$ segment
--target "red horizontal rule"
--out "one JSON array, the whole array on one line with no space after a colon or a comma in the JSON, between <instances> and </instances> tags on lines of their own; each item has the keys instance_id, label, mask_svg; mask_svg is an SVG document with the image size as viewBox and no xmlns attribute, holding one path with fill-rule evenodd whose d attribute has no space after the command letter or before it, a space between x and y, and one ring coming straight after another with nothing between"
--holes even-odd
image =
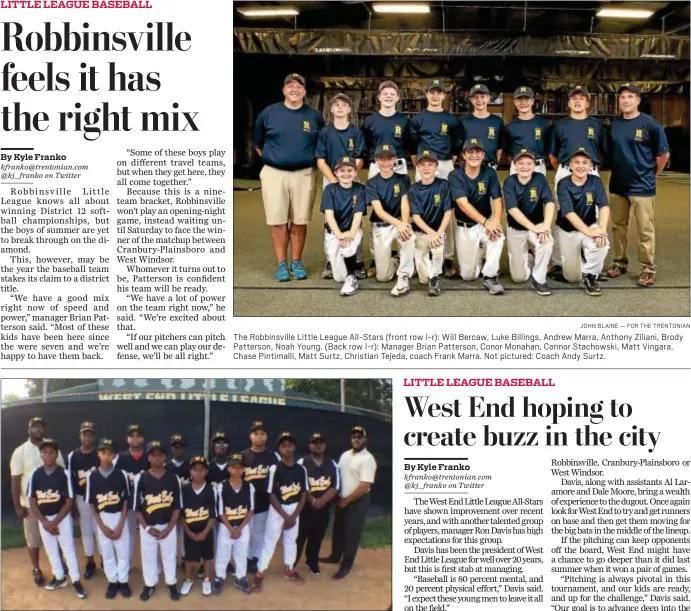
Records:
<instances>
[{"instance_id":1,"label":"red horizontal rule","mask_svg":"<svg viewBox=\"0 0 691 611\"><path fill-rule=\"evenodd\" d=\"M404 386L409 387L440 387L444 386L457 387L552 387L556 386L551 378L404 378Z\"/></svg>"}]
</instances>

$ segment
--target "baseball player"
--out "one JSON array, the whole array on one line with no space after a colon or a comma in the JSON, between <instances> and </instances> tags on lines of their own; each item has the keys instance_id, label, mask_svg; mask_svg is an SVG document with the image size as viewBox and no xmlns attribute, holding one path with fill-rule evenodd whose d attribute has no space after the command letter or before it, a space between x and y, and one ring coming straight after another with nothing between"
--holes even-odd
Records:
<instances>
[{"instance_id":1,"label":"baseball player","mask_svg":"<svg viewBox=\"0 0 691 611\"><path fill-rule=\"evenodd\" d=\"M441 292L439 276L442 272L444 253L445 230L451 219L452 207L449 185L448 181L438 178L436 174L438 164L436 153L427 149L423 149L418 152L416 166L421 175L421 180L410 187L408 194L410 209L414 223L415 241L414 258L420 284L428 284L428 296L438 296Z\"/></svg>"},{"instance_id":2,"label":"baseball player","mask_svg":"<svg viewBox=\"0 0 691 611\"><path fill-rule=\"evenodd\" d=\"M323 175L322 185L324 190L328 184L339 183L333 172L337 159L345 156L356 158L356 177L363 165L364 145L364 136L361 129L349 121L352 104L351 100L345 93L338 93L331 100L331 110L333 121L320 130L315 153L317 160L317 167ZM360 279L367 277L362 260L361 247L358 260L359 265L356 271L356 277ZM332 279L333 275L327 252L325 251L327 260L322 275L322 279Z\"/></svg>"},{"instance_id":3,"label":"baseball player","mask_svg":"<svg viewBox=\"0 0 691 611\"><path fill-rule=\"evenodd\" d=\"M242 454L234 454L231 458L229 464L230 479L223 482L217 491L218 514L221 525L219 533L218 550L216 560L216 578L214 582L214 594L221 594L228 563L232 557L235 561L235 573L234 586L247 594L251 594L253 588L247 579L247 561L250 539L250 523L252 519L254 508L254 485L246 481L244 460Z\"/></svg>"},{"instance_id":4,"label":"baseball player","mask_svg":"<svg viewBox=\"0 0 691 611\"><path fill-rule=\"evenodd\" d=\"M473 138L479 141L483 146L485 153L484 163L496 170L501 157L504 146L505 132L505 126L502 118L489 112L487 108L491 93L485 84L476 84L469 91L470 100L473 107L472 113L462 116L460 120L463 130L463 137L467 140Z\"/></svg>"},{"instance_id":5,"label":"baseball player","mask_svg":"<svg viewBox=\"0 0 691 611\"><path fill-rule=\"evenodd\" d=\"M612 121L611 136L613 163L609 186L612 218L612 238L614 253L613 263L606 275L615 279L628 271L627 243L629 219L632 210L635 217L638 239L638 257L642 270L637 281L638 287L652 287L656 281L655 242L655 222L654 213L656 189L656 177L665 167L669 159L669 147L663 127L650 116L638 110L641 99L640 89L636 85L626 84L618 89L619 105L623 116Z\"/></svg>"},{"instance_id":6,"label":"baseball player","mask_svg":"<svg viewBox=\"0 0 691 611\"><path fill-rule=\"evenodd\" d=\"M73 538L73 524L71 516L71 509L74 497L71 479L63 467L57 464L57 459L59 448L56 441L49 439L43 439L39 446L43 465L34 470L30 478L27 494L32 512L39 522L40 535L51 565L53 577L44 589L51 591L68 585L60 553L62 551L68 568L68 572L78 597L82 599L87 596L80 579L79 566Z\"/></svg>"},{"instance_id":7,"label":"baseball player","mask_svg":"<svg viewBox=\"0 0 691 611\"><path fill-rule=\"evenodd\" d=\"M515 161L519 152L524 149L531 150L535 155L535 171L546 176L548 152L547 148L550 142L551 133L551 122L548 118L541 116L536 116L533 112L535 93L529 86L521 86L514 91L513 100L518 113L517 117L506 126L505 133L505 147L511 157L510 175L517 173Z\"/></svg>"},{"instance_id":8,"label":"baseball player","mask_svg":"<svg viewBox=\"0 0 691 611\"><path fill-rule=\"evenodd\" d=\"M322 114L305 104L306 84L305 78L298 74L289 74L284 80L283 89L284 101L269 106L258 115L254 131L254 146L264 165L260 173L261 186L267 225L271 226L272 244L277 263L275 279L280 282L307 279L307 273L301 261L306 239L307 227L311 219L316 184L315 163L315 149L320 129L325 126ZM287 254L289 241L291 262L288 267Z\"/></svg>"},{"instance_id":9,"label":"baseball player","mask_svg":"<svg viewBox=\"0 0 691 611\"><path fill-rule=\"evenodd\" d=\"M557 240L559 241L564 278L569 282L582 281L589 296L597 296L601 294L598 278L602 270L609 247L607 236L607 224L609 217L609 206L605 190L600 177L591 173L592 163L589 151L585 147L581 147L572 154L570 161L571 175L559 182L559 208L557 222Z\"/></svg>"},{"instance_id":10,"label":"baseball player","mask_svg":"<svg viewBox=\"0 0 691 611\"><path fill-rule=\"evenodd\" d=\"M355 274L357 266L356 259L356 250L362 239L361 221L366 211L366 195L364 185L354 182L356 174L356 160L351 157L342 157L336 161L335 170L339 183L327 185L322 196L321 209L325 217L325 229L324 238L325 250L331 263L334 281L343 283L341 296L352 296L358 289L358 283Z\"/></svg>"},{"instance_id":11,"label":"baseball player","mask_svg":"<svg viewBox=\"0 0 691 611\"><path fill-rule=\"evenodd\" d=\"M245 481L252 484L254 493L254 512L250 524L250 539L248 553L248 572L253 574L257 572L257 563L262 550L270 504L266 485L269 472L271 466L277 464L280 458L277 453L266 448L268 436L264 422L258 420L251 423L249 435L251 443L250 447L241 452L244 463L244 475Z\"/></svg>"},{"instance_id":12,"label":"baseball player","mask_svg":"<svg viewBox=\"0 0 691 611\"><path fill-rule=\"evenodd\" d=\"M337 463L330 457L325 455L326 443L321 433L315 432L311 437L308 447L309 455L297 461L307 470L309 489L306 504L300 516L299 529L297 543L296 566L299 560L306 542L306 564L310 572L315 575L320 574L319 561L319 552L328 526L333 500L337 495L340 489L340 478Z\"/></svg>"},{"instance_id":13,"label":"baseball player","mask_svg":"<svg viewBox=\"0 0 691 611\"><path fill-rule=\"evenodd\" d=\"M549 296L552 290L546 282L546 274L553 247L553 240L551 231L555 210L554 199L545 176L537 171L537 154L530 149L521 149L514 154L512 164L516 166L517 173L510 175L504 183L503 192L507 213L507 246L511 276L514 281L520 283L530 280L532 286L539 296ZM529 256L528 249L529 244L533 248L534 256Z\"/></svg>"},{"instance_id":14,"label":"baseball player","mask_svg":"<svg viewBox=\"0 0 691 611\"><path fill-rule=\"evenodd\" d=\"M190 465L184 458L186 442L182 435L176 433L171 436L170 441L170 449L172 456L170 460L166 463L166 468L176 474L180 480L183 486L190 482ZM176 532L179 542L179 549L181 550L183 567L184 570L185 547L184 546L184 529L181 521L176 526Z\"/></svg>"},{"instance_id":15,"label":"baseball player","mask_svg":"<svg viewBox=\"0 0 691 611\"><path fill-rule=\"evenodd\" d=\"M192 481L182 485L182 503L181 520L184 530L184 543L186 552L185 561L185 579L179 592L183 595L189 594L193 584L193 576L202 559L206 561L204 565L204 580L202 584L202 595L212 595L213 562L214 558L214 534L216 522L216 497L213 485L206 481L208 473L208 460L202 456L197 456L190 459L189 466Z\"/></svg>"},{"instance_id":16,"label":"baseball player","mask_svg":"<svg viewBox=\"0 0 691 611\"><path fill-rule=\"evenodd\" d=\"M482 142L475 138L470 138L463 144L463 154L464 164L452 172L449 178L451 197L456 204L454 208L455 220L455 241L461 277L467 281L475 280L481 271L484 277L483 284L492 296L501 294L505 291L498 279L500 259L505 238L501 223L503 212L503 203L501 189L496 171L483 163L485 151ZM481 269L481 246L485 248L486 260Z\"/></svg>"},{"instance_id":17,"label":"baseball player","mask_svg":"<svg viewBox=\"0 0 691 611\"><path fill-rule=\"evenodd\" d=\"M149 463L145 452L144 443L145 440L138 425L133 423L127 427L127 437L128 449L120 453L116 458L114 464L119 469L124 471L128 474L130 489L134 489L135 480L138 475L149 469ZM130 511L127 516L130 541L130 567L133 566L135 541L138 526L137 517L134 511Z\"/></svg>"},{"instance_id":18,"label":"baseball player","mask_svg":"<svg viewBox=\"0 0 691 611\"><path fill-rule=\"evenodd\" d=\"M375 155L380 172L368 180L365 186L367 204L373 206L370 218L376 268L376 277L379 282L389 282L395 275L399 276L397 281L390 294L396 297L404 295L410 291L410 278L414 270L414 236L410 222L410 211L407 194L410 184L408 177L393 172L395 161L395 147L391 144L381 144L376 148ZM401 252L398 260L392 257L392 246L395 239Z\"/></svg>"},{"instance_id":19,"label":"baseball player","mask_svg":"<svg viewBox=\"0 0 691 611\"><path fill-rule=\"evenodd\" d=\"M176 475L165 468L167 454L166 445L155 439L147 445L146 452L151 468L137 477L135 484L133 497L133 510L136 514L140 527L140 539L144 587L140 597L141 602L149 600L153 594L159 578L157 557L160 553L165 579L172 600L179 600L180 594L177 585L176 573L177 555L177 539L175 527L179 517L182 503L180 481Z\"/></svg>"},{"instance_id":20,"label":"baseball player","mask_svg":"<svg viewBox=\"0 0 691 611\"><path fill-rule=\"evenodd\" d=\"M207 478L211 484L219 484L226 480L229 476L227 468L228 464L228 459L230 448L230 441L226 433L222 431L217 431L212 438L212 459L209 464L209 470Z\"/></svg>"},{"instance_id":21,"label":"baseball player","mask_svg":"<svg viewBox=\"0 0 691 611\"><path fill-rule=\"evenodd\" d=\"M131 490L127 473L114 467L113 462L116 456L113 440L104 438L99 441L97 448L99 466L88 474L85 495L94 519L102 557L104 572L108 581L106 599L114 599L118 592L125 598L131 597L131 590L128 583L130 567L130 540L127 516L131 499Z\"/></svg>"},{"instance_id":22,"label":"baseball player","mask_svg":"<svg viewBox=\"0 0 691 611\"><path fill-rule=\"evenodd\" d=\"M295 569L296 553L296 543L299 527L299 516L305 504L309 487L306 469L295 461L296 442L290 432L282 432L278 438L277 445L281 460L270 468L267 486L271 506L267 520L265 537L254 582L254 591L261 591L265 571L268 567L279 539L282 541L285 568L284 577L294 583L301 585L306 582Z\"/></svg>"},{"instance_id":23,"label":"baseball player","mask_svg":"<svg viewBox=\"0 0 691 611\"><path fill-rule=\"evenodd\" d=\"M571 173L570 162L571 154L576 150L582 147L587 151L591 161L591 173L599 177L599 169L608 151L606 130L601 121L593 117L588 116L589 100L589 94L585 86L575 86L568 91L568 98L569 116L557 122L552 129L549 156L552 167L556 170L553 193L556 198L557 209L559 205L558 196L559 192L558 185L560 181ZM552 277L556 279L561 279L563 272L561 265L560 243L557 239L554 246L552 257L553 268Z\"/></svg>"},{"instance_id":24,"label":"baseball player","mask_svg":"<svg viewBox=\"0 0 691 611\"><path fill-rule=\"evenodd\" d=\"M96 565L94 561L94 541L97 534L94 519L89 505L85 498L85 492L88 475L99 466L100 462L94 446L96 440L96 436L93 422L87 421L81 423L79 431L81 446L68 454L67 471L72 479L72 484L76 497L76 503L73 507L73 518L79 517L82 542L87 562L84 574L84 579L91 580L96 570Z\"/></svg>"}]
</instances>

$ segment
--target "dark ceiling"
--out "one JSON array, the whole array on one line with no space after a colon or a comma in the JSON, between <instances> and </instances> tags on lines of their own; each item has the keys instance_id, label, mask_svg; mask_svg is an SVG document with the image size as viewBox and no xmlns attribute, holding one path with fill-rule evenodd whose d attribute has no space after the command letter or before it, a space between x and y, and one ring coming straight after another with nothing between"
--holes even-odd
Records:
<instances>
[{"instance_id":1,"label":"dark ceiling","mask_svg":"<svg viewBox=\"0 0 691 611\"><path fill-rule=\"evenodd\" d=\"M600 19L594 15L604 3L591 1L567 2L563 1L491 2L478 0L474 2L441 1L431 2L431 13L426 15L409 15L379 16L372 9L372 2L349 1L311 2L235 2L233 7L292 6L301 11L297 18L247 18L234 10L234 25L240 27L316 29L348 28L352 29L493 31L498 32L524 32L531 35L592 33L613 33L662 34L689 36L689 1L657 2L642 1L630 2L608 2L607 6L624 6L655 11L646 21L611 19Z\"/></svg>"}]
</instances>

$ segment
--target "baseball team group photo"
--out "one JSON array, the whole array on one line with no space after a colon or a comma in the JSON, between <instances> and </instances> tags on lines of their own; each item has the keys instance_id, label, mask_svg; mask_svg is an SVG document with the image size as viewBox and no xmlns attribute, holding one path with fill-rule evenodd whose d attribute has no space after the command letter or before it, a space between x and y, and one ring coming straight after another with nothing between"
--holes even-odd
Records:
<instances>
[{"instance_id":1,"label":"baseball team group photo","mask_svg":"<svg viewBox=\"0 0 691 611\"><path fill-rule=\"evenodd\" d=\"M338 608L386 609L391 603L391 397L389 380L217 380L198 380L203 399L190 392L190 380L131 380L21 380L30 397L8 397L6 387L16 388L18 380L3 380L2 439L3 464L2 553L3 609L69 609L180 608L313 609ZM330 400L340 390L341 405Z\"/></svg>"},{"instance_id":2,"label":"baseball team group photo","mask_svg":"<svg viewBox=\"0 0 691 611\"><path fill-rule=\"evenodd\" d=\"M331 11L306 1L297 5L290 19L273 14L283 5L269 2L262 12L237 7L234 64L235 102L234 285L235 315L480 316L688 316L689 312L689 10L681 4L632 12L625 4L588 2L536 2L521 8L507 2L485 3L488 7L423 3L331 3ZM262 78L247 89L248 76L262 65ZM674 32L656 32L674 20Z\"/></svg>"}]
</instances>

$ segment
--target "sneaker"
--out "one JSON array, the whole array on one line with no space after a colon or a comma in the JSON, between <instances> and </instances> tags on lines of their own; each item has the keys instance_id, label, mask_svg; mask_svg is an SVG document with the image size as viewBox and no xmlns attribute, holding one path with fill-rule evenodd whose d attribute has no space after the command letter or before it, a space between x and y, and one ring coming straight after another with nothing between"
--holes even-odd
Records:
<instances>
[{"instance_id":1,"label":"sneaker","mask_svg":"<svg viewBox=\"0 0 691 611\"><path fill-rule=\"evenodd\" d=\"M291 280L291 278L286 261L281 261L283 262L278 263L275 274L275 279L279 282L286 282Z\"/></svg>"},{"instance_id":2,"label":"sneaker","mask_svg":"<svg viewBox=\"0 0 691 611\"><path fill-rule=\"evenodd\" d=\"M79 599L83 599L87 596L81 581L74 581L73 586L77 595Z\"/></svg>"},{"instance_id":3,"label":"sneaker","mask_svg":"<svg viewBox=\"0 0 691 611\"><path fill-rule=\"evenodd\" d=\"M92 560L88 562L87 563L84 574L84 579L88 580L92 579L96 571L96 566L95 562Z\"/></svg>"},{"instance_id":4,"label":"sneaker","mask_svg":"<svg viewBox=\"0 0 691 611\"><path fill-rule=\"evenodd\" d=\"M347 276L340 292L341 296L350 296L356 293L358 289L358 283L354 275Z\"/></svg>"},{"instance_id":5,"label":"sneaker","mask_svg":"<svg viewBox=\"0 0 691 611\"><path fill-rule=\"evenodd\" d=\"M326 280L327 279L333 279L333 272L330 261L327 261L321 274L321 278Z\"/></svg>"},{"instance_id":6,"label":"sneaker","mask_svg":"<svg viewBox=\"0 0 691 611\"><path fill-rule=\"evenodd\" d=\"M239 579L235 578L233 584L233 586L248 595L251 594L252 590L248 583L246 578Z\"/></svg>"},{"instance_id":7,"label":"sneaker","mask_svg":"<svg viewBox=\"0 0 691 611\"><path fill-rule=\"evenodd\" d=\"M212 583L212 594L216 596L221 594L223 587L224 583L222 579L215 578Z\"/></svg>"},{"instance_id":8,"label":"sneaker","mask_svg":"<svg viewBox=\"0 0 691 611\"><path fill-rule=\"evenodd\" d=\"M368 271L365 269L364 262L359 262L358 264L357 262L357 267L354 274L356 278L357 279L361 279L359 280L366 279L368 276Z\"/></svg>"},{"instance_id":9,"label":"sneaker","mask_svg":"<svg viewBox=\"0 0 691 611\"><path fill-rule=\"evenodd\" d=\"M441 289L438 277L434 277L429 279L428 288L428 296L437 296L441 294Z\"/></svg>"},{"instance_id":10,"label":"sneaker","mask_svg":"<svg viewBox=\"0 0 691 611\"><path fill-rule=\"evenodd\" d=\"M37 568L32 569L33 579L36 586L40 587L44 585L44 579L41 570Z\"/></svg>"},{"instance_id":11,"label":"sneaker","mask_svg":"<svg viewBox=\"0 0 691 611\"><path fill-rule=\"evenodd\" d=\"M308 570L311 574L316 576L320 574L320 570L319 565L306 563L306 566Z\"/></svg>"},{"instance_id":12,"label":"sneaker","mask_svg":"<svg viewBox=\"0 0 691 611\"><path fill-rule=\"evenodd\" d=\"M306 270L300 260L293 260L290 265L290 272L295 280L302 280L307 279L308 275Z\"/></svg>"},{"instance_id":13,"label":"sneaker","mask_svg":"<svg viewBox=\"0 0 691 611\"><path fill-rule=\"evenodd\" d=\"M151 598L155 591L155 587L150 587L144 586L144 587L141 594L140 595L140 600L143 601L147 601Z\"/></svg>"},{"instance_id":14,"label":"sneaker","mask_svg":"<svg viewBox=\"0 0 691 611\"><path fill-rule=\"evenodd\" d=\"M107 599L111 599L115 598L116 595L119 590L119 584L116 582L110 582L108 585L105 596Z\"/></svg>"},{"instance_id":15,"label":"sneaker","mask_svg":"<svg viewBox=\"0 0 691 611\"><path fill-rule=\"evenodd\" d=\"M204 579L204 570L203 565L200 565L196 575L196 578L202 580Z\"/></svg>"},{"instance_id":16,"label":"sneaker","mask_svg":"<svg viewBox=\"0 0 691 611\"><path fill-rule=\"evenodd\" d=\"M45 589L49 591L55 590L61 588L67 587L68 585L67 577L63 577L61 580L57 580L54 576L45 586Z\"/></svg>"},{"instance_id":17,"label":"sneaker","mask_svg":"<svg viewBox=\"0 0 691 611\"><path fill-rule=\"evenodd\" d=\"M587 294L591 296L600 296L601 292L599 284L597 278L594 274L582 274L582 281L585 287Z\"/></svg>"},{"instance_id":18,"label":"sneaker","mask_svg":"<svg viewBox=\"0 0 691 611\"><path fill-rule=\"evenodd\" d=\"M483 284L486 289L493 295L499 295L504 293L504 288L496 277L485 277Z\"/></svg>"},{"instance_id":19,"label":"sneaker","mask_svg":"<svg viewBox=\"0 0 691 611\"><path fill-rule=\"evenodd\" d=\"M180 593L176 584L174 585L169 585L168 587L171 600L176 601L180 599Z\"/></svg>"},{"instance_id":20,"label":"sneaker","mask_svg":"<svg viewBox=\"0 0 691 611\"><path fill-rule=\"evenodd\" d=\"M368 267L367 270L367 277L371 278L376 277L376 265L374 261L372 261Z\"/></svg>"},{"instance_id":21,"label":"sneaker","mask_svg":"<svg viewBox=\"0 0 691 611\"><path fill-rule=\"evenodd\" d=\"M211 580L207 579L205 579L202 584L202 593L204 596L208 596L212 594L212 584Z\"/></svg>"},{"instance_id":22,"label":"sneaker","mask_svg":"<svg viewBox=\"0 0 691 611\"><path fill-rule=\"evenodd\" d=\"M119 586L119 590L122 597L126 598L130 598L132 595L132 593L128 583L120 583Z\"/></svg>"},{"instance_id":23,"label":"sneaker","mask_svg":"<svg viewBox=\"0 0 691 611\"><path fill-rule=\"evenodd\" d=\"M544 296L548 296L552 294L551 287L546 283L541 283L537 282L535 278L531 274L530 281L533 288L537 293L539 295Z\"/></svg>"},{"instance_id":24,"label":"sneaker","mask_svg":"<svg viewBox=\"0 0 691 611\"><path fill-rule=\"evenodd\" d=\"M182 585L180 589L180 594L184 596L188 595L191 590L193 586L193 580L185 580Z\"/></svg>"},{"instance_id":25,"label":"sneaker","mask_svg":"<svg viewBox=\"0 0 691 611\"><path fill-rule=\"evenodd\" d=\"M627 273L627 267L617 263L613 263L607 271L606 274L609 278L617 278Z\"/></svg>"},{"instance_id":26,"label":"sneaker","mask_svg":"<svg viewBox=\"0 0 691 611\"><path fill-rule=\"evenodd\" d=\"M560 281L564 282L565 280L563 273L563 267L559 265L548 265L548 271L547 276L553 280Z\"/></svg>"},{"instance_id":27,"label":"sneaker","mask_svg":"<svg viewBox=\"0 0 691 611\"><path fill-rule=\"evenodd\" d=\"M296 569L290 570L285 570L284 574L284 578L298 585L305 585L305 579L299 575Z\"/></svg>"},{"instance_id":28,"label":"sneaker","mask_svg":"<svg viewBox=\"0 0 691 611\"><path fill-rule=\"evenodd\" d=\"M656 273L648 271L643 271L640 275L637 281L637 285L640 287L646 288L650 287L654 285L656 280Z\"/></svg>"},{"instance_id":29,"label":"sneaker","mask_svg":"<svg viewBox=\"0 0 691 611\"><path fill-rule=\"evenodd\" d=\"M411 291L409 275L405 274L401 274L398 278L396 284L391 291L391 295L395 297L399 297L404 295Z\"/></svg>"},{"instance_id":30,"label":"sneaker","mask_svg":"<svg viewBox=\"0 0 691 611\"><path fill-rule=\"evenodd\" d=\"M252 591L258 593L262 591L262 584L264 577L264 573L257 571L255 575L254 574L254 579L252 585Z\"/></svg>"}]
</instances>

